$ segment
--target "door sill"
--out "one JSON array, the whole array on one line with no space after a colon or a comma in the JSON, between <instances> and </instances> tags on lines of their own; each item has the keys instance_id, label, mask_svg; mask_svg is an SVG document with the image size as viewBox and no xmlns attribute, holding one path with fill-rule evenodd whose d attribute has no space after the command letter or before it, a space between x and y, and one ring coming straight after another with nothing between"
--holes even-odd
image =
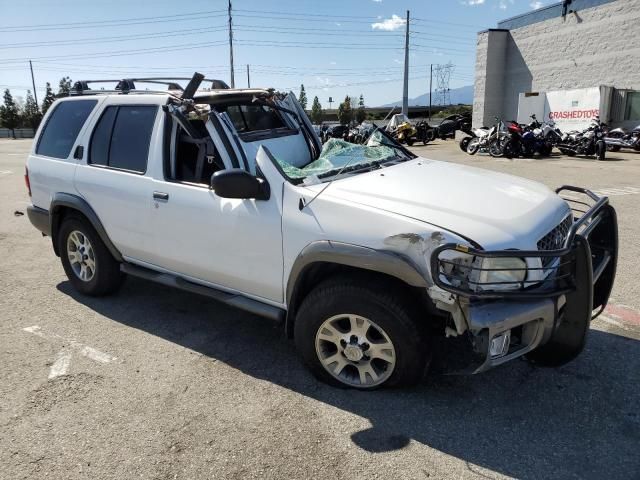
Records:
<instances>
[{"instance_id":1,"label":"door sill","mask_svg":"<svg viewBox=\"0 0 640 480\"><path fill-rule=\"evenodd\" d=\"M277 321L283 321L285 317L285 311L280 308L260 302L251 298L241 295L227 292L210 287L194 283L176 275L156 271L129 263L123 262L120 267L121 271L127 274L140 278L211 298L233 307L267 318Z\"/></svg>"}]
</instances>

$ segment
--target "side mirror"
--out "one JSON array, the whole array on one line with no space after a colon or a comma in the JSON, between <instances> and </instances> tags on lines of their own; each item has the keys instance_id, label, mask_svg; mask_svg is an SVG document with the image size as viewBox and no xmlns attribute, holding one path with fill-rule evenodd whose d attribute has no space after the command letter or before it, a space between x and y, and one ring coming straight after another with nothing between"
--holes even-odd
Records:
<instances>
[{"instance_id":1,"label":"side mirror","mask_svg":"<svg viewBox=\"0 0 640 480\"><path fill-rule=\"evenodd\" d=\"M234 198L247 199L252 198L258 200L268 200L270 197L270 191L269 184L264 180L254 176L242 169L229 169L216 172L212 175L210 184L216 195L225 198Z\"/></svg>"}]
</instances>

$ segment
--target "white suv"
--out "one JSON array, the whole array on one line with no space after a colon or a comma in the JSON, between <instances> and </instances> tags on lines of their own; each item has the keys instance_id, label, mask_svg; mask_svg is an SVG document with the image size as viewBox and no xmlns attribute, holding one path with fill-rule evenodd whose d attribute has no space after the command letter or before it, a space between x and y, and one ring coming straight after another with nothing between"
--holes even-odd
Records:
<instances>
[{"instance_id":1,"label":"white suv","mask_svg":"<svg viewBox=\"0 0 640 480\"><path fill-rule=\"evenodd\" d=\"M183 90L176 79L125 79L113 91L89 89L89 82L76 83L72 96L57 101L45 116L28 159L26 177L33 204L28 210L31 223L50 238L71 283L85 295L103 295L116 291L128 274L202 294L262 316L280 320L315 375L334 384L362 389L415 383L426 373L434 337L458 337L445 343L471 355L456 354L445 366L457 371L478 372L523 355L540 364L559 365L572 359L582 350L591 318L605 307L614 281L617 256L617 221L608 200L578 187L562 187L556 193L537 183L511 176L418 157L377 129L364 146L333 139L323 146L295 97L263 89L230 89L221 81L212 81L209 89L198 89L204 78L197 73ZM166 92L135 89L141 82L167 83Z\"/></svg>"}]
</instances>

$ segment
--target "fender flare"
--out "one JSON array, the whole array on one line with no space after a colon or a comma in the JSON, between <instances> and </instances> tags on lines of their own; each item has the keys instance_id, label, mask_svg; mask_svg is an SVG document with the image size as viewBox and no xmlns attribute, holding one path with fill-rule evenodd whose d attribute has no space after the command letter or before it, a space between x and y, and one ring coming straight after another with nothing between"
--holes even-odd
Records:
<instances>
[{"instance_id":1,"label":"fender flare","mask_svg":"<svg viewBox=\"0 0 640 480\"><path fill-rule=\"evenodd\" d=\"M56 255L60 256L57 245L57 235L60 225L61 213L63 208L67 208L78 211L87 218L105 245L116 261L121 262L122 256L109 237L99 218L88 202L79 196L66 193L58 193L54 194L50 207L51 236L53 241L53 245Z\"/></svg>"},{"instance_id":2,"label":"fender flare","mask_svg":"<svg viewBox=\"0 0 640 480\"><path fill-rule=\"evenodd\" d=\"M298 302L300 280L304 278L305 272L311 265L320 263L337 264L382 273L398 279L411 286L417 287L428 288L429 284L422 274L406 259L394 252L370 248L352 244L324 240L310 243L302 250L292 265L287 283L286 294L287 315L285 328L288 334L291 334Z\"/></svg>"}]
</instances>

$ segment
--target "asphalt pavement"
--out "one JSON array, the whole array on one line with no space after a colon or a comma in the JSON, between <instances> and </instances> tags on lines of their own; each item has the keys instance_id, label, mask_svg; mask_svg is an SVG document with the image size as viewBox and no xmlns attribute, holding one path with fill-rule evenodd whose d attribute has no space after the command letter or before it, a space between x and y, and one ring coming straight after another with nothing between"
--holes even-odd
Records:
<instances>
[{"instance_id":1,"label":"asphalt pavement","mask_svg":"<svg viewBox=\"0 0 640 480\"><path fill-rule=\"evenodd\" d=\"M360 392L330 388L311 377L279 326L261 318L224 306L212 300L129 277L117 296L96 299L81 296L72 289L48 238L40 236L23 214L29 201L22 176L30 140L0 140L0 479L45 478L73 479L328 478L334 479L387 478L417 479L504 478L541 479L640 479L640 388L640 284L636 262L640 255L640 154L617 153L607 162L559 156L544 160L507 160L463 154L452 140L412 148L420 155L528 177L553 187L571 183L609 194L619 216L621 254L610 307L592 326L584 354L560 369L535 368L522 359L477 376L432 376L414 389Z\"/></svg>"}]
</instances>

